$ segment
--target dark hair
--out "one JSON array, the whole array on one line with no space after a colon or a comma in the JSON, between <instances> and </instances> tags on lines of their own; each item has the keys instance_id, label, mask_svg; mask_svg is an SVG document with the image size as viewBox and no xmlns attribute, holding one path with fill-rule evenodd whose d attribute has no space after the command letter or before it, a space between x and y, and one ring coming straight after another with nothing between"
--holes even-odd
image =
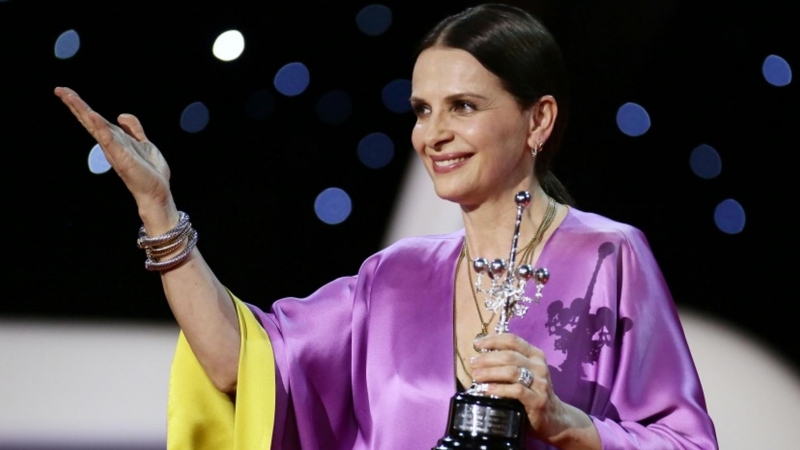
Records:
<instances>
[{"instance_id":1,"label":"dark hair","mask_svg":"<svg viewBox=\"0 0 800 450\"><path fill-rule=\"evenodd\" d=\"M498 77L507 91L516 98L521 107L529 107L545 95L552 95L558 102L558 114L552 134L537 157L535 167L536 175L546 193L562 203L573 204L573 200L566 189L550 170L552 159L560 147L568 117L568 81L566 69L560 50L553 37L540 21L524 10L512 6L499 4L482 4L443 19L427 34L418 46L415 57L429 48L438 46L464 50L471 54L488 70Z\"/></svg>"}]
</instances>

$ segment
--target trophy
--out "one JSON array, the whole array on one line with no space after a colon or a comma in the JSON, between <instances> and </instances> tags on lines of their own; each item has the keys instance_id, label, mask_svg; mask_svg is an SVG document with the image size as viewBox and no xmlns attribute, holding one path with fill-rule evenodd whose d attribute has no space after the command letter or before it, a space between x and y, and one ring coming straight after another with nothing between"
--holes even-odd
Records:
<instances>
[{"instance_id":1,"label":"trophy","mask_svg":"<svg viewBox=\"0 0 800 450\"><path fill-rule=\"evenodd\" d=\"M522 403L515 399L509 399L485 394L485 387L474 382L466 392L455 394L451 399L447 433L432 450L462 449L467 450L523 449L527 416ZM533 300L525 295L525 286L532 278L536 283L535 301L540 300L542 288L549 278L549 273L546 268L533 269L531 265L525 264L515 267L518 242L523 210L530 204L531 196L529 192L523 191L515 195L517 213L509 260L497 259L490 262L485 258L478 258L473 261L473 268L478 275L474 287L484 295L486 308L500 316L495 330L497 334L509 332L508 323L513 316L523 317L528 310L528 306ZM492 285L485 290L482 286L482 275L488 275Z\"/></svg>"}]
</instances>

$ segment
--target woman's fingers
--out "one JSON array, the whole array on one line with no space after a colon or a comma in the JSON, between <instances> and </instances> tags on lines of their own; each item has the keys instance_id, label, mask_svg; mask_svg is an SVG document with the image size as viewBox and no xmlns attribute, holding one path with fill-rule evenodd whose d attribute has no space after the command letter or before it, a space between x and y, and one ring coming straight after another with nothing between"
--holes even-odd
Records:
<instances>
[{"instance_id":1,"label":"woman's fingers","mask_svg":"<svg viewBox=\"0 0 800 450\"><path fill-rule=\"evenodd\" d=\"M518 380L520 373L520 367L515 365L504 365L500 366L486 366L472 370L472 378L477 382L510 383L516 382Z\"/></svg>"},{"instance_id":2,"label":"woman's fingers","mask_svg":"<svg viewBox=\"0 0 800 450\"><path fill-rule=\"evenodd\" d=\"M515 383L519 380L521 367L525 368L533 374L534 379L541 378L549 379L549 371L544 353L539 349L531 345L520 337L510 333L506 333L498 335L490 335L480 340L477 345L487 351L471 359L470 363L474 379L481 382L508 383Z\"/></svg>"},{"instance_id":3,"label":"woman's fingers","mask_svg":"<svg viewBox=\"0 0 800 450\"><path fill-rule=\"evenodd\" d=\"M67 87L63 87L59 86L60 87L56 87L54 91L57 96L62 97L71 94L75 94L75 91Z\"/></svg>"},{"instance_id":4,"label":"woman's fingers","mask_svg":"<svg viewBox=\"0 0 800 450\"><path fill-rule=\"evenodd\" d=\"M98 143L104 152L107 159L112 166L116 167L116 161L126 144L131 144L120 140L122 132L114 132L120 129L110 123L103 117L95 111L72 90L65 87L59 87L55 89L55 93L70 110L73 114ZM141 126L132 115L124 120L132 125L137 125L136 134L126 131L129 134L139 140L139 138L135 135L144 136Z\"/></svg>"},{"instance_id":5,"label":"woman's fingers","mask_svg":"<svg viewBox=\"0 0 800 450\"><path fill-rule=\"evenodd\" d=\"M512 333L503 333L499 334L489 335L476 341L475 345L482 350L495 351L509 350L518 352L528 358L539 357L544 358L544 353L539 349L531 345L526 341L520 337Z\"/></svg>"},{"instance_id":6,"label":"woman's fingers","mask_svg":"<svg viewBox=\"0 0 800 450\"><path fill-rule=\"evenodd\" d=\"M98 114L93 112L88 115L90 121L95 131L94 136L101 147L105 150L109 149L114 144L115 138L113 133L105 119Z\"/></svg>"},{"instance_id":7,"label":"woman's fingers","mask_svg":"<svg viewBox=\"0 0 800 450\"><path fill-rule=\"evenodd\" d=\"M71 89L64 87L59 87L54 90L56 94L65 103L73 114L84 126L101 146L106 148L112 144L115 140L121 145L127 144L114 132L118 127L108 121L98 113L96 112ZM142 126L138 119L134 116L130 114L122 114L117 118L121 128L125 133L139 142L146 142L147 139Z\"/></svg>"},{"instance_id":8,"label":"woman's fingers","mask_svg":"<svg viewBox=\"0 0 800 450\"><path fill-rule=\"evenodd\" d=\"M148 141L140 122L134 115L123 114L118 117L119 125L109 122L101 115L90 108L75 92L68 88L60 87L55 89L55 93L89 132L98 143L108 161L133 195L138 205L156 205L163 206L171 197L169 189L169 166L153 144Z\"/></svg>"},{"instance_id":9,"label":"woman's fingers","mask_svg":"<svg viewBox=\"0 0 800 450\"><path fill-rule=\"evenodd\" d=\"M60 87L55 90L56 95L65 103L73 114L87 130L91 134L94 136L94 129L89 114L93 111L72 89Z\"/></svg>"},{"instance_id":10,"label":"woman's fingers","mask_svg":"<svg viewBox=\"0 0 800 450\"><path fill-rule=\"evenodd\" d=\"M140 142L146 142L148 141L141 124L136 116L129 114L121 114L117 120L121 128L128 134Z\"/></svg>"},{"instance_id":11,"label":"woman's fingers","mask_svg":"<svg viewBox=\"0 0 800 450\"><path fill-rule=\"evenodd\" d=\"M117 167L117 159L121 150L119 147L109 123L96 112L91 112L88 116L94 130L93 136L100 146L109 162L113 167Z\"/></svg>"},{"instance_id":12,"label":"woman's fingers","mask_svg":"<svg viewBox=\"0 0 800 450\"><path fill-rule=\"evenodd\" d=\"M499 350L480 354L471 359L470 364L474 370L490 367L505 366L511 366L520 367L529 365L529 359L519 352L512 350Z\"/></svg>"},{"instance_id":13,"label":"woman's fingers","mask_svg":"<svg viewBox=\"0 0 800 450\"><path fill-rule=\"evenodd\" d=\"M93 129L89 121L83 116L74 103L72 95L68 95L61 98L63 103L68 107L70 111L78 120L90 134L93 134Z\"/></svg>"},{"instance_id":14,"label":"woman's fingers","mask_svg":"<svg viewBox=\"0 0 800 450\"><path fill-rule=\"evenodd\" d=\"M478 383L486 386L485 394L505 398L517 399L523 404L529 421L536 436L548 443L550 438L562 432L574 417L570 418L565 413L565 405L555 394L544 352L511 332L497 335L490 335L476 342L476 346L487 351L471 359L473 379ZM532 379L525 374L523 368L530 372Z\"/></svg>"},{"instance_id":15,"label":"woman's fingers","mask_svg":"<svg viewBox=\"0 0 800 450\"><path fill-rule=\"evenodd\" d=\"M534 387L528 388L518 383L497 383L489 385L486 392L489 395L520 400L529 412L533 409L541 407L542 397L537 395L533 388ZM531 418L529 415L529 421Z\"/></svg>"}]
</instances>

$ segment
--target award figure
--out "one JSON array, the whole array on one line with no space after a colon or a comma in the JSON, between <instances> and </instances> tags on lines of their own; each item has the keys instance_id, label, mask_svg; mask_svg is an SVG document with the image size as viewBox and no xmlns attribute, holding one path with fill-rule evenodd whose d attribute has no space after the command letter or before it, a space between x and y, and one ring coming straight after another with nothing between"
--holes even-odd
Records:
<instances>
[{"instance_id":1,"label":"award figure","mask_svg":"<svg viewBox=\"0 0 800 450\"><path fill-rule=\"evenodd\" d=\"M462 449L467 450L523 449L527 417L523 405L517 400L485 395L485 387L474 382L466 392L455 394L451 399L447 433L432 450ZM500 316L495 330L497 334L509 332L508 323L513 316L523 317L528 309L527 303L534 301L524 294L526 283L532 278L536 283L536 301L540 300L542 288L549 278L549 273L546 268L533 269L531 265L525 263L516 269L515 262L523 210L530 204L531 194L524 190L514 196L517 207L515 227L508 262L499 258L490 263L485 257L473 260L473 269L477 272L476 288L485 295L485 306ZM484 273L492 280L489 289L482 289L481 283Z\"/></svg>"}]
</instances>

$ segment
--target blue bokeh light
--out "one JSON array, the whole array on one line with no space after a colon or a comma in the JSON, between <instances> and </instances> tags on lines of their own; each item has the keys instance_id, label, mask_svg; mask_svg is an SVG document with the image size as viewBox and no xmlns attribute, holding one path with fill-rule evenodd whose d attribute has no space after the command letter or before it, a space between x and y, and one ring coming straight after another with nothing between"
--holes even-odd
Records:
<instances>
[{"instance_id":1,"label":"blue bokeh light","mask_svg":"<svg viewBox=\"0 0 800 450\"><path fill-rule=\"evenodd\" d=\"M91 172L95 174L101 174L107 172L111 169L111 165L107 160L99 144L95 144L90 151L88 157L88 165Z\"/></svg>"},{"instance_id":2,"label":"blue bokeh light","mask_svg":"<svg viewBox=\"0 0 800 450\"><path fill-rule=\"evenodd\" d=\"M397 79L387 84L382 91L382 99L385 106L391 111L397 113L403 113L408 112L412 109L409 100L411 93L411 84L410 80L404 79Z\"/></svg>"},{"instance_id":3,"label":"blue bokeh light","mask_svg":"<svg viewBox=\"0 0 800 450\"><path fill-rule=\"evenodd\" d=\"M357 14L356 21L358 28L364 33L370 36L377 36L386 32L392 23L392 11L386 6L378 4L373 4L365 7Z\"/></svg>"},{"instance_id":4,"label":"blue bokeh light","mask_svg":"<svg viewBox=\"0 0 800 450\"><path fill-rule=\"evenodd\" d=\"M339 188L331 187L321 192L317 197L314 204L314 209L317 216L322 222L332 225L340 224L348 218L352 209L351 199L345 191Z\"/></svg>"},{"instance_id":5,"label":"blue bokeh light","mask_svg":"<svg viewBox=\"0 0 800 450\"><path fill-rule=\"evenodd\" d=\"M385 134L377 132L368 135L361 139L358 145L357 153L359 158L364 165L370 168L376 169L384 167L392 160L394 153L394 142Z\"/></svg>"},{"instance_id":6,"label":"blue bokeh light","mask_svg":"<svg viewBox=\"0 0 800 450\"><path fill-rule=\"evenodd\" d=\"M622 105L618 110L616 118L617 124L620 130L625 134L632 137L637 137L646 133L649 129L651 125L651 121L648 113L643 107L635 103L629 102Z\"/></svg>"},{"instance_id":7,"label":"blue bokeh light","mask_svg":"<svg viewBox=\"0 0 800 450\"><path fill-rule=\"evenodd\" d=\"M271 116L275 109L275 99L272 93L265 89L254 91L248 98L246 105L246 112L248 117L254 120L263 120Z\"/></svg>"},{"instance_id":8,"label":"blue bokeh light","mask_svg":"<svg viewBox=\"0 0 800 450\"><path fill-rule=\"evenodd\" d=\"M325 123L332 125L338 125L346 121L352 113L352 101L349 95L345 91L336 90L327 93L319 100L316 107L316 111L320 119Z\"/></svg>"},{"instance_id":9,"label":"blue bokeh light","mask_svg":"<svg viewBox=\"0 0 800 450\"><path fill-rule=\"evenodd\" d=\"M294 62L285 65L277 72L274 81L275 88L282 94L288 96L295 96L300 94L305 91L309 84L310 80L310 76L309 71L305 65L299 62Z\"/></svg>"},{"instance_id":10,"label":"blue bokeh light","mask_svg":"<svg viewBox=\"0 0 800 450\"><path fill-rule=\"evenodd\" d=\"M209 121L209 109L201 102L195 102L188 105L183 111L181 115L180 122L181 128L185 131L191 133L196 133L205 129Z\"/></svg>"},{"instance_id":11,"label":"blue bokeh light","mask_svg":"<svg viewBox=\"0 0 800 450\"><path fill-rule=\"evenodd\" d=\"M71 29L64 32L57 38L54 49L55 56L60 59L67 59L73 57L78 51L80 47L80 38L78 34L75 30Z\"/></svg>"},{"instance_id":12,"label":"blue bokeh light","mask_svg":"<svg viewBox=\"0 0 800 450\"><path fill-rule=\"evenodd\" d=\"M721 168L722 164L720 155L714 148L706 144L701 144L692 150L690 157L690 166L695 175L705 179L711 179L717 177L721 172Z\"/></svg>"},{"instance_id":13,"label":"blue bokeh light","mask_svg":"<svg viewBox=\"0 0 800 450\"><path fill-rule=\"evenodd\" d=\"M790 84L792 77L792 71L788 61L777 55L769 55L766 58L762 66L762 73L767 82L775 86L782 87Z\"/></svg>"},{"instance_id":14,"label":"blue bokeh light","mask_svg":"<svg viewBox=\"0 0 800 450\"><path fill-rule=\"evenodd\" d=\"M745 225L745 212L743 207L736 200L730 199L726 199L717 206L714 213L714 220L717 227L726 234L737 234L741 232Z\"/></svg>"}]
</instances>

